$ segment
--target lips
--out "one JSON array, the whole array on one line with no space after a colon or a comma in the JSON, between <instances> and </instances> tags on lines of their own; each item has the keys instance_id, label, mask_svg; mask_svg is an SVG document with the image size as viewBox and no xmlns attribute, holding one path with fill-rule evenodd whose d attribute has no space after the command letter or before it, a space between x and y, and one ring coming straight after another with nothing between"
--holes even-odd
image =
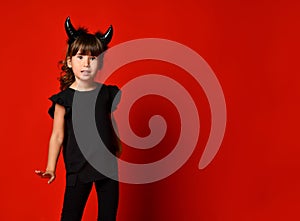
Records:
<instances>
[{"instance_id":1,"label":"lips","mask_svg":"<svg viewBox=\"0 0 300 221\"><path fill-rule=\"evenodd\" d=\"M91 71L89 70L81 70L81 74L84 75L90 75L91 73Z\"/></svg>"}]
</instances>

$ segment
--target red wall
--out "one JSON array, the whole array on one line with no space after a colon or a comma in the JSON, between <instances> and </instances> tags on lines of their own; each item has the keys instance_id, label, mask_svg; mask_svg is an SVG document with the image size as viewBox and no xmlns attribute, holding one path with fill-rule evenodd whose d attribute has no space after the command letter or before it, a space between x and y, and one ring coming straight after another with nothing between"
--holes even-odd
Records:
<instances>
[{"instance_id":1,"label":"red wall","mask_svg":"<svg viewBox=\"0 0 300 221\"><path fill-rule=\"evenodd\" d=\"M225 1L215 0L208 1L196 0L177 1L171 0L139 1L135 0L123 1L56 1L25 1L11 0L1 4L1 90L1 137L2 144L0 193L1 197L0 220L36 220L51 221L59 219L64 188L64 171L62 157L59 161L56 181L49 186L34 174L34 169L43 169L46 163L48 143L52 122L47 113L50 102L47 98L58 91L59 70L56 63L64 57L66 37L63 26L66 16L70 15L74 25L86 25L93 31L106 28L110 24L114 25L115 33L111 46L133 39L150 37L170 39L186 45L201 55L213 69L223 89L227 108L227 124L225 136L221 147L213 162L203 170L196 169L210 131L210 111L205 95L199 86L181 70L171 65L153 61L138 62L122 67L108 82L122 86L135 74L157 73L175 74L178 81L191 92L199 111L201 122L201 132L197 148L186 164L175 173L164 180L144 185L121 184L120 206L118 220L124 221L203 220L208 221L299 220L300 198L299 158L300 152L298 138L299 128L299 61L299 17L300 2L291 0L240 1L234 0ZM178 117L175 109L173 114L165 113L171 129L163 143L148 152L137 151L124 146L124 159L140 162L162 158L170 151L179 132ZM175 108L162 98L148 97L134 107L131 120L132 126L137 133L142 133L147 126L145 113L156 113L158 106L161 116L167 110ZM86 208L84 220L93 220L96 215L96 197L93 191Z\"/></svg>"}]
</instances>

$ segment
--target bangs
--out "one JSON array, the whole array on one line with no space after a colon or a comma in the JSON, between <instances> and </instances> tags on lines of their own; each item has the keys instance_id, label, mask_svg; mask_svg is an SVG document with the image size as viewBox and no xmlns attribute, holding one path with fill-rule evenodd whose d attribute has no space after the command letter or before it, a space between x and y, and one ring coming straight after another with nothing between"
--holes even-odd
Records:
<instances>
[{"instance_id":1,"label":"bangs","mask_svg":"<svg viewBox=\"0 0 300 221\"><path fill-rule=\"evenodd\" d=\"M95 36L90 34L86 34L79 37L75 40L70 49L70 56L75 56L79 51L81 55L85 55L98 56L103 52L103 47L99 39Z\"/></svg>"}]
</instances>

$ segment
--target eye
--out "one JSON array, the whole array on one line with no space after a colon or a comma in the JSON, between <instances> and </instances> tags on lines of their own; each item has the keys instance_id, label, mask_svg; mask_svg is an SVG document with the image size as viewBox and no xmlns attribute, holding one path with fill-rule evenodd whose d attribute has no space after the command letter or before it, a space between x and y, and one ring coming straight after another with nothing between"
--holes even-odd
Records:
<instances>
[{"instance_id":1,"label":"eye","mask_svg":"<svg viewBox=\"0 0 300 221\"><path fill-rule=\"evenodd\" d=\"M83 56L81 55L77 55L77 58L81 60L82 58L83 60Z\"/></svg>"},{"instance_id":2,"label":"eye","mask_svg":"<svg viewBox=\"0 0 300 221\"><path fill-rule=\"evenodd\" d=\"M97 59L95 58L97 57L94 56L90 57L91 62L92 61Z\"/></svg>"}]
</instances>

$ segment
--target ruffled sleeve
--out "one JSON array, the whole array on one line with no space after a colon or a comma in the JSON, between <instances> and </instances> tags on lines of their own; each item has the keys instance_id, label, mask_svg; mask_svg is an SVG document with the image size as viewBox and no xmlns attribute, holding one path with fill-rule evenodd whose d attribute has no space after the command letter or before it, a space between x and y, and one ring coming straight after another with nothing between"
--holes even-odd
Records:
<instances>
[{"instance_id":1,"label":"ruffled sleeve","mask_svg":"<svg viewBox=\"0 0 300 221\"><path fill-rule=\"evenodd\" d=\"M65 118L70 114L72 105L72 98L70 94L66 93L66 91L62 91L61 93L55 94L48 98L52 101L52 104L48 110L48 114L52 117L50 118L54 118L55 105L58 104L64 106L66 110Z\"/></svg>"},{"instance_id":2,"label":"ruffled sleeve","mask_svg":"<svg viewBox=\"0 0 300 221\"><path fill-rule=\"evenodd\" d=\"M109 95L109 99L111 110L110 108L109 112L112 112L116 110L121 98L121 94L122 92L117 86L113 85L108 85Z\"/></svg>"}]
</instances>

